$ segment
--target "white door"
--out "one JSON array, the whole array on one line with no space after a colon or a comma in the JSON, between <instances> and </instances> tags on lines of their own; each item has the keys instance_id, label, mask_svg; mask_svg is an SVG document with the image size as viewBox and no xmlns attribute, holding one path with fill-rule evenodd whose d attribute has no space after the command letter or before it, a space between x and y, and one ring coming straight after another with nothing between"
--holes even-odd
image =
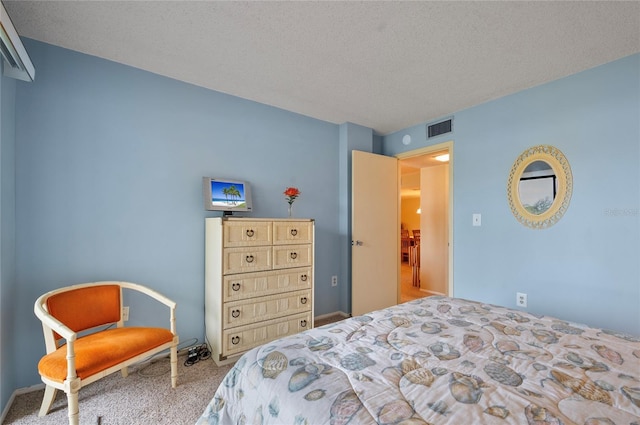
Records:
<instances>
[{"instance_id":1,"label":"white door","mask_svg":"<svg viewBox=\"0 0 640 425\"><path fill-rule=\"evenodd\" d=\"M398 217L399 203L398 162L396 158L359 151L352 151L352 316L360 315L397 304L399 289L399 221Z\"/></svg>"}]
</instances>

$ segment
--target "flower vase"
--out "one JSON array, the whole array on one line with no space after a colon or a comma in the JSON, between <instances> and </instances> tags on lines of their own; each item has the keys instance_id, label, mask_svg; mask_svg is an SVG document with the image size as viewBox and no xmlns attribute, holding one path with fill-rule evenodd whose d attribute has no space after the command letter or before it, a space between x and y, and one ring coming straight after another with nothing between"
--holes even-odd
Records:
<instances>
[{"instance_id":1,"label":"flower vase","mask_svg":"<svg viewBox=\"0 0 640 425\"><path fill-rule=\"evenodd\" d=\"M288 206L288 217L292 217L292 204L291 202Z\"/></svg>"}]
</instances>

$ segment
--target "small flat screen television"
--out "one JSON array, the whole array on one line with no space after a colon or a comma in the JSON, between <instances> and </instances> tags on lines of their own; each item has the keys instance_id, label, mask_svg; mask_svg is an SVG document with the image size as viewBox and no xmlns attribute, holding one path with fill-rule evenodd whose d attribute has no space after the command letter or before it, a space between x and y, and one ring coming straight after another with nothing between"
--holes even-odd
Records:
<instances>
[{"instance_id":1,"label":"small flat screen television","mask_svg":"<svg viewBox=\"0 0 640 425\"><path fill-rule=\"evenodd\" d=\"M203 193L205 210L210 211L222 211L228 216L234 212L248 212L252 211L252 201L249 183L245 181L224 179L207 177L203 177Z\"/></svg>"}]
</instances>

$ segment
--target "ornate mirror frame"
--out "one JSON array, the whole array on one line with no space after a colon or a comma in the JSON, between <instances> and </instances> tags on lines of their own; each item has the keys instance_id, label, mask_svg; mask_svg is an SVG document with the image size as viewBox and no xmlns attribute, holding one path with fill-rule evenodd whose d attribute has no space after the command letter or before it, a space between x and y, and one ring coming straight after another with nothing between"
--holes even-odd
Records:
<instances>
[{"instance_id":1,"label":"ornate mirror frame","mask_svg":"<svg viewBox=\"0 0 640 425\"><path fill-rule=\"evenodd\" d=\"M573 184L571 169L567 160L563 153L555 147L548 145L539 145L527 149L517 158L511 169L507 186L507 195L510 208L515 217L524 225L536 229L548 228L560 220L568 208L571 197ZM535 161L542 161L548 164L556 175L557 191L550 207L540 214L534 214L527 210L521 201L519 193L520 182L526 168Z\"/></svg>"}]
</instances>

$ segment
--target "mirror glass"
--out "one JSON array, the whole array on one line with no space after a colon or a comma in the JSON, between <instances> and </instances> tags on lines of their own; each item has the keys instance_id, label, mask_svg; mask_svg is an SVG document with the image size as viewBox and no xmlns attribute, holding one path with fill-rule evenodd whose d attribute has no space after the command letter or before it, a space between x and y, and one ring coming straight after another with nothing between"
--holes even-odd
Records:
<instances>
[{"instance_id":1,"label":"mirror glass","mask_svg":"<svg viewBox=\"0 0 640 425\"><path fill-rule=\"evenodd\" d=\"M535 215L540 215L549 209L552 205L557 193L557 181L555 173L551 167L546 161L538 160L529 164L524 170L519 180L518 196L521 204L527 211Z\"/></svg>"},{"instance_id":2,"label":"mirror glass","mask_svg":"<svg viewBox=\"0 0 640 425\"><path fill-rule=\"evenodd\" d=\"M517 158L512 167L508 183L508 199L512 213L524 225L534 228L546 228L556 223L562 216L568 207L572 191L572 179L571 170L565 156L556 147L545 145L539 145L526 150Z\"/></svg>"}]
</instances>

